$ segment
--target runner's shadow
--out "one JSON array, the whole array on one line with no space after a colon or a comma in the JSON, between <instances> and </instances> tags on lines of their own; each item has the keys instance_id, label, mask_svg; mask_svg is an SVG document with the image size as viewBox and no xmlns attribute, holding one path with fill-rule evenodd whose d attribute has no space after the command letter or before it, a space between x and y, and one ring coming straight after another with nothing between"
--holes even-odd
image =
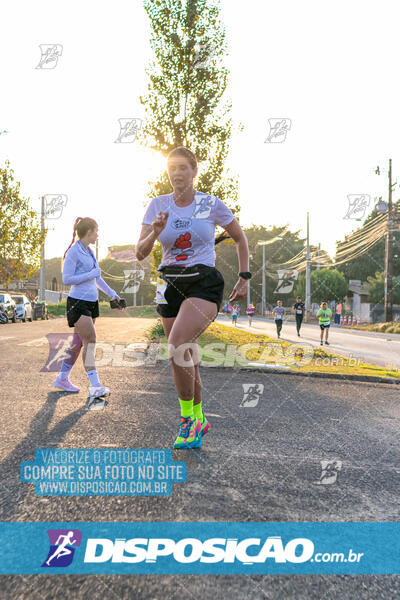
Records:
<instances>
[{"instance_id":1,"label":"runner's shadow","mask_svg":"<svg viewBox=\"0 0 400 600\"><path fill-rule=\"evenodd\" d=\"M47 400L34 417L26 435L15 448L0 464L0 521L6 521L11 520L13 516L18 510L18 506L25 498L28 493L32 488L31 484L20 482L20 462L25 461L34 461L34 450L41 448L52 448L57 447L67 433L79 420L87 412L84 406L71 413L62 419L49 431L49 426L54 415L58 400L67 396L62 392L48 392Z\"/></svg>"}]
</instances>

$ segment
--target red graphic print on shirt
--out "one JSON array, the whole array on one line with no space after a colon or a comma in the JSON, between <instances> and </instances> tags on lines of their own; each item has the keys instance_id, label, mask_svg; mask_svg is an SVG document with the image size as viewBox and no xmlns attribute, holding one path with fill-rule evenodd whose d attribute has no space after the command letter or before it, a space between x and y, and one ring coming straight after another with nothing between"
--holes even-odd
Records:
<instances>
[{"instance_id":1,"label":"red graphic print on shirt","mask_svg":"<svg viewBox=\"0 0 400 600\"><path fill-rule=\"evenodd\" d=\"M191 235L188 231L184 234L180 234L178 238L175 240L174 245L172 249L172 253L174 254L177 261L182 261L186 259L193 254L191 238Z\"/></svg>"}]
</instances>

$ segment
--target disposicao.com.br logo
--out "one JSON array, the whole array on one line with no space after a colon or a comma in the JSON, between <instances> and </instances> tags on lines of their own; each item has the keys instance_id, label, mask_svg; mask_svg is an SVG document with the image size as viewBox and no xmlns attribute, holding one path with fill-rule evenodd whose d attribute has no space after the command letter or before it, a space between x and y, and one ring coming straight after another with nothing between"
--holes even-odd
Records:
<instances>
[{"instance_id":1,"label":"disposicao.com.br logo","mask_svg":"<svg viewBox=\"0 0 400 600\"><path fill-rule=\"evenodd\" d=\"M263 540L259 538L249 538L240 540L232 538L210 538L203 541L197 538L184 538L177 541L169 538L117 538L113 540L106 538L88 538L84 558L84 563L104 563L110 561L114 563L156 563L160 557L171 557L178 563L234 563L238 561L246 565L252 565L258 563L265 563L269 558L277 563L304 563L310 560L314 562L314 544L309 538L293 538L284 545L281 536L271 536ZM362 555L349 550L348 559L344 553L315 553L315 562L358 562Z\"/></svg>"},{"instance_id":2,"label":"disposicao.com.br logo","mask_svg":"<svg viewBox=\"0 0 400 600\"><path fill-rule=\"evenodd\" d=\"M273 572L288 568L292 565L297 565L296 571L303 572L313 563L315 572L330 570L327 564L324 568L323 563L330 563L334 572L341 568L345 568L346 563L360 564L363 553L358 553L350 549L340 552L317 552L313 541L306 537L271 535L259 536L252 534L246 536L235 534L229 537L217 537L217 532L212 536L191 537L172 533L173 537L164 537L152 536L140 527L136 537L130 537L128 532L120 537L118 530L109 535L103 530L103 537L82 536L81 529L47 529L50 545L47 557L40 567L49 568L68 567L74 561L70 572L88 572L95 573L139 571L144 573L161 572L175 573L185 572L190 564L194 573L205 573L217 566L220 572L246 573L255 569L259 572ZM75 561L76 551L80 552ZM342 563L343 567L338 567L338 563Z\"/></svg>"}]
</instances>

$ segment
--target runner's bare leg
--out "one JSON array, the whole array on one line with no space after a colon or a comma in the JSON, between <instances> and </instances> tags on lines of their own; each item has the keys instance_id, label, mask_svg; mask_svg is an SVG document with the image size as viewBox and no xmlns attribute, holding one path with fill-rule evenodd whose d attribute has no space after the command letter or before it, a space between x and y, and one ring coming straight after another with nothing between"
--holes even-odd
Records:
<instances>
[{"instance_id":1,"label":"runner's bare leg","mask_svg":"<svg viewBox=\"0 0 400 600\"><path fill-rule=\"evenodd\" d=\"M183 400L190 400L194 397L196 380L201 382L200 375L198 369L199 356L198 356L196 340L201 333L206 330L216 316L217 312L217 307L216 303L200 298L193 298L191 297L183 301L178 314L173 324L169 334L168 342L171 346L173 351L170 355L173 371L175 383L179 397ZM179 350L180 346L187 343L192 343L192 352L187 348L184 353ZM180 364L183 360L189 364L184 366ZM196 367L197 366L198 375L196 378ZM199 393L199 386L197 386L197 393ZM197 400L196 404L201 400Z\"/></svg>"},{"instance_id":2,"label":"runner's bare leg","mask_svg":"<svg viewBox=\"0 0 400 600\"><path fill-rule=\"evenodd\" d=\"M194 400L194 405L199 404L202 400L202 385L198 363L195 366L195 377ZM170 332L175 321L176 317L166 318L162 317L161 319L163 324L163 327L168 341Z\"/></svg>"}]
</instances>

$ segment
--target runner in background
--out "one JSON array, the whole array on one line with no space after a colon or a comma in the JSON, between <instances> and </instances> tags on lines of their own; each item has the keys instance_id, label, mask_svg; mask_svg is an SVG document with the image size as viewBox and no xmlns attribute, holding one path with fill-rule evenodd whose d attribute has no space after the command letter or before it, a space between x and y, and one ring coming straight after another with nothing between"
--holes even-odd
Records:
<instances>
[{"instance_id":1,"label":"runner in background","mask_svg":"<svg viewBox=\"0 0 400 600\"><path fill-rule=\"evenodd\" d=\"M79 388L73 385L69 380L68 376L82 349L82 359L89 381L89 396L95 398L108 395L110 390L101 385L95 365L95 352L96 334L94 325L96 319L99 315L98 288L112 299L120 300L119 296L101 277L101 269L89 245L95 243L98 237L98 226L95 220L88 217L84 218L77 217L73 227L73 238L63 257L62 274L63 284L71 286L67 299L67 319L69 327L74 328L74 334L71 345L67 351L59 374L53 384L56 388L72 392L78 392ZM77 234L79 240L75 240Z\"/></svg>"},{"instance_id":2,"label":"runner in background","mask_svg":"<svg viewBox=\"0 0 400 600\"><path fill-rule=\"evenodd\" d=\"M273 313L275 317L275 321L277 332L277 336L279 340L280 337L281 330L282 328L283 320L283 316L285 312L285 310L282 306L282 301L278 300L277 302L277 306L273 309Z\"/></svg>"},{"instance_id":3,"label":"runner in background","mask_svg":"<svg viewBox=\"0 0 400 600\"><path fill-rule=\"evenodd\" d=\"M328 339L328 335L330 324L330 319L332 315L332 311L328 306L327 302L322 302L318 311L316 315L319 319L319 323L321 331L321 338L320 345L323 345L323 335L325 330L325 345L329 345Z\"/></svg>"},{"instance_id":4,"label":"runner in background","mask_svg":"<svg viewBox=\"0 0 400 600\"><path fill-rule=\"evenodd\" d=\"M336 310L335 314L334 321L335 324L340 325L341 316L342 312L342 303L338 303L336 306Z\"/></svg>"},{"instance_id":5,"label":"runner in background","mask_svg":"<svg viewBox=\"0 0 400 600\"><path fill-rule=\"evenodd\" d=\"M249 321L249 326L253 325L252 324L252 318L254 314L255 310L254 304L250 303L247 308L246 311Z\"/></svg>"},{"instance_id":6,"label":"runner in background","mask_svg":"<svg viewBox=\"0 0 400 600\"><path fill-rule=\"evenodd\" d=\"M293 306L293 312L295 313L296 323L296 327L298 336L300 337L300 330L304 314L305 308L305 304L301 301L301 297L297 295L296 299L296 303Z\"/></svg>"},{"instance_id":7,"label":"runner in background","mask_svg":"<svg viewBox=\"0 0 400 600\"><path fill-rule=\"evenodd\" d=\"M236 304L234 304L232 308L232 312L231 314L232 320L232 324L234 324L236 328L238 316L238 305Z\"/></svg>"}]
</instances>

